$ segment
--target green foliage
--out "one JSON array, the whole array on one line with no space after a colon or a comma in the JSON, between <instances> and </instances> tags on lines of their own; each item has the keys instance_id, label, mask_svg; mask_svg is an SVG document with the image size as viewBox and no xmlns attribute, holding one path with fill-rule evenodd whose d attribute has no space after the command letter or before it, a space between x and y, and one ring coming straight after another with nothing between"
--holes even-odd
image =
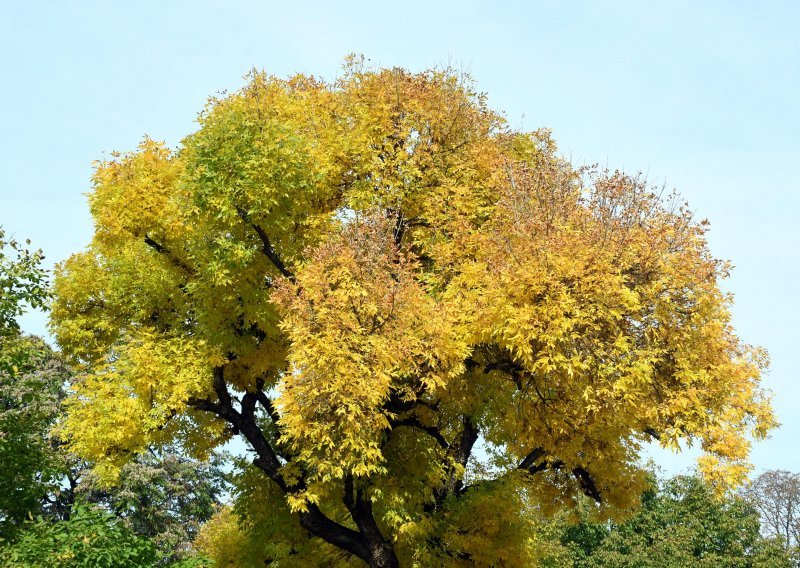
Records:
<instances>
[{"instance_id":1,"label":"green foliage","mask_svg":"<svg viewBox=\"0 0 800 568\"><path fill-rule=\"evenodd\" d=\"M571 565L577 568L681 568L689 566L714 568L723 566L733 568L789 568L794 566L792 559L783 549L779 540L761 537L758 514L747 502L736 496L716 497L708 485L695 476L680 476L658 483L653 481L653 487L643 495L641 507L628 521L599 523L589 521L590 512L585 503L581 508L582 521L571 525L563 516L557 523L561 523L562 530L560 538L563 548L550 555L547 566Z\"/></svg>"},{"instance_id":2,"label":"green foliage","mask_svg":"<svg viewBox=\"0 0 800 568\"><path fill-rule=\"evenodd\" d=\"M65 568L141 568L156 565L158 555L155 546L146 539L136 535L107 512L86 506L76 506L68 520L53 522L41 517L26 524L16 541L0 550L0 565L11 567L40 568L60 567Z\"/></svg>"},{"instance_id":3,"label":"green foliage","mask_svg":"<svg viewBox=\"0 0 800 568\"><path fill-rule=\"evenodd\" d=\"M4 230L0 226L0 338L18 333L19 329L17 317L24 313L27 305L34 308L42 308L47 300L47 272L39 266L44 255L39 251L32 251L25 245L31 245L28 240L24 245L13 239L7 238ZM0 370L4 362L0 358Z\"/></svg>"},{"instance_id":4,"label":"green foliage","mask_svg":"<svg viewBox=\"0 0 800 568\"><path fill-rule=\"evenodd\" d=\"M199 462L180 455L173 450L162 452L147 452L123 467L117 483L110 487L102 486L95 475L87 471L76 489L76 494L96 503L101 503L117 516L125 526L139 536L149 539L162 554L164 561L193 562L192 544L202 523L208 520L218 507L227 488L222 458L215 455L209 463Z\"/></svg>"},{"instance_id":5,"label":"green foliage","mask_svg":"<svg viewBox=\"0 0 800 568\"><path fill-rule=\"evenodd\" d=\"M43 255L8 237L0 227L0 465L0 537L9 537L17 524L29 514L38 512L41 499L55 484L60 474L61 462L52 450L48 431L57 416L62 384L65 380L65 369L58 356L39 338L26 336L21 333L17 319L27 307L42 308L48 299L46 271L40 266Z\"/></svg>"},{"instance_id":6,"label":"green foliage","mask_svg":"<svg viewBox=\"0 0 800 568\"><path fill-rule=\"evenodd\" d=\"M40 338L20 336L12 340L6 339L4 351L10 348L25 354L16 356L18 361L24 357L25 363L17 368L13 373L0 369L0 462L3 466L0 470L0 536L9 536L13 531L13 527L30 514L38 514L43 497L55 490L66 469L65 457L59 453L48 431L58 416L63 384L67 377L66 368L58 355Z\"/></svg>"}]
</instances>

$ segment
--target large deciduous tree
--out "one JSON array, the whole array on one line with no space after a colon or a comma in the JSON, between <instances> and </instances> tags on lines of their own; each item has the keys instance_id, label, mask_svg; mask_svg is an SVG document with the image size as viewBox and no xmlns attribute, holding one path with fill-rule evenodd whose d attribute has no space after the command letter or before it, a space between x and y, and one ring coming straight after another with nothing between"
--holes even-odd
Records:
<instances>
[{"instance_id":1,"label":"large deciduous tree","mask_svg":"<svg viewBox=\"0 0 800 568\"><path fill-rule=\"evenodd\" d=\"M646 482L637 457L649 439L674 448L682 440L699 442L705 452L700 468L718 486L741 481L747 472L748 435L763 436L774 421L758 382L766 356L738 340L730 324L730 298L719 289L729 267L708 253L703 223L673 198L662 198L637 177L575 168L560 157L548 133L512 130L468 81L447 70L414 74L401 69L365 70L352 60L341 78L331 83L303 75L284 80L257 73L236 93L211 100L199 118L199 129L173 150L147 138L137 150L97 164L90 204L97 231L89 248L64 262L58 274L52 321L59 343L80 365L63 431L75 452L97 462L99 474L110 480L129 457L151 445L177 440L200 456L237 434L248 442L254 458L239 493L248 497L241 528L271 535L272 559L287 564L398 566L458 563L528 565L536 553L529 538L530 510L568 507L579 493L588 494L605 514L634 506Z\"/></svg>"}]
</instances>

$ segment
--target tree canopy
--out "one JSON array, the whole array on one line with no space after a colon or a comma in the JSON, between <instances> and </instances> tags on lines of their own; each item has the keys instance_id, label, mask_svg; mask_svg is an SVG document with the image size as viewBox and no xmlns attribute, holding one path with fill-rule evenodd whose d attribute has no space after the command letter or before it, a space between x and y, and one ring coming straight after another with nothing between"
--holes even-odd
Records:
<instances>
[{"instance_id":1,"label":"tree canopy","mask_svg":"<svg viewBox=\"0 0 800 568\"><path fill-rule=\"evenodd\" d=\"M543 560L542 566L588 568L598 567L615 568L631 567L646 568L716 567L767 568L792 568L797 562L784 548L780 540L759 535L759 513L741 497L730 495L720 498L698 477L684 475L652 483L643 496L641 508L630 518L621 523L591 523L585 506L579 507L580 523L572 524L564 513L549 523L559 536L561 544Z\"/></svg>"},{"instance_id":2,"label":"tree canopy","mask_svg":"<svg viewBox=\"0 0 800 568\"><path fill-rule=\"evenodd\" d=\"M561 157L548 131L514 131L467 79L447 69L413 73L400 69L365 69L354 59L333 83L300 74L285 80L254 71L242 90L210 100L193 132L174 150L147 138L137 150L97 163L89 201L96 228L91 245L60 266L51 320L58 342L81 371L73 382L62 433L74 452L97 463L97 474L111 482L131 457L149 446L177 441L200 458L235 435L247 441L254 459L240 480L239 530L272 535L274 565L353 565L530 565L537 553L530 537L531 511L546 512L572 506L580 493L593 498L602 517L634 507L647 481L638 456L651 439L670 449L693 441L704 449L699 468L718 489L745 479L749 436L763 437L775 422L759 382L767 355L741 342L730 325L730 297L719 288L730 266L711 255L705 237L707 226L674 196L663 195L635 176L575 167Z\"/></svg>"},{"instance_id":3,"label":"tree canopy","mask_svg":"<svg viewBox=\"0 0 800 568\"><path fill-rule=\"evenodd\" d=\"M216 455L206 464L186 458L171 448L164 452L149 451L138 456L123 467L113 487L103 487L92 471L84 471L75 490L77 501L96 504L108 510L121 520L124 527L152 542L160 554L160 564L173 566L177 562L195 556L193 542L202 524L212 517L217 507L221 505L227 487L223 459Z\"/></svg>"},{"instance_id":4,"label":"tree canopy","mask_svg":"<svg viewBox=\"0 0 800 568\"><path fill-rule=\"evenodd\" d=\"M65 377L64 367L60 360L42 340L22 333L17 319L30 307L41 307L47 299L47 283L46 272L41 266L42 254L11 238L0 227L0 465L0 538L7 538L27 515L38 510L41 499L57 483L60 472L60 462L52 451L48 430L55 420Z\"/></svg>"}]
</instances>

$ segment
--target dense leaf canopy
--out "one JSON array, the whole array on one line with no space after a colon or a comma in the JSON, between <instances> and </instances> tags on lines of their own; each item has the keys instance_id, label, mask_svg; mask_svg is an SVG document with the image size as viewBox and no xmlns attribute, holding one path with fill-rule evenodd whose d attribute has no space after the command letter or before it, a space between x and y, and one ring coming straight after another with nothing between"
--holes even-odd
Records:
<instances>
[{"instance_id":1,"label":"dense leaf canopy","mask_svg":"<svg viewBox=\"0 0 800 568\"><path fill-rule=\"evenodd\" d=\"M201 525L210 518L224 498L227 486L225 482L224 461L217 455L208 463L201 463L181 456L174 449L164 452L148 452L138 456L123 467L114 487L104 487L91 471L83 471L74 493L78 502L89 502L104 507L121 520L124 527L152 542L160 553L162 565L194 556L193 542Z\"/></svg>"},{"instance_id":2,"label":"dense leaf canopy","mask_svg":"<svg viewBox=\"0 0 800 568\"><path fill-rule=\"evenodd\" d=\"M623 568L627 567L648 568L716 567L743 568L790 568L797 564L778 539L762 537L759 533L759 520L757 511L739 496L729 496L719 499L699 477L678 476L656 483L644 493L641 507L633 517L622 523L591 523L584 518L577 525L565 522L565 515L550 524L560 528L561 546L543 560L542 566L588 568ZM586 507L578 509L586 516Z\"/></svg>"},{"instance_id":3,"label":"dense leaf canopy","mask_svg":"<svg viewBox=\"0 0 800 568\"><path fill-rule=\"evenodd\" d=\"M374 566L472 562L528 565L533 557L526 510L569 507L579 492L591 496L605 515L634 506L646 480L637 462L644 443L654 439L673 449L684 439L702 445L701 469L718 488L742 481L747 471L748 435L764 436L774 419L758 384L766 355L740 342L730 325L730 298L719 289L729 267L709 254L705 226L674 198L656 193L637 177L575 168L559 156L549 133L513 131L466 79L446 69L415 74L399 69L367 70L353 59L334 83L300 75L285 80L254 72L243 89L210 102L199 118L199 129L173 150L147 138L137 150L97 164L90 204L97 231L90 246L60 266L52 322L60 345L80 366L63 432L75 452L98 463L98 473L111 481L130 456L150 445L179 441L200 457L238 433L256 454L244 493L252 494L246 525L284 540L280 562L302 564L306 554L320 555L333 563L359 558Z\"/></svg>"}]
</instances>

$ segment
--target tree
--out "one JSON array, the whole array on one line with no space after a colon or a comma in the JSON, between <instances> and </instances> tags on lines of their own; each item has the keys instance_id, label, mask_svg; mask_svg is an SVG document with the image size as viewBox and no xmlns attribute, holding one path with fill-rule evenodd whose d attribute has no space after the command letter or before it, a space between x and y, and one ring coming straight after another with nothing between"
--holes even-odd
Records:
<instances>
[{"instance_id":1,"label":"tree","mask_svg":"<svg viewBox=\"0 0 800 568\"><path fill-rule=\"evenodd\" d=\"M560 157L548 132L514 132L467 80L447 70L415 74L399 69L368 70L352 59L342 77L331 84L305 75L283 80L255 72L241 91L211 100L199 118L199 129L173 151L147 138L137 150L97 164L89 203L97 228L91 246L59 267L52 321L59 343L83 370L73 383L63 433L75 453L97 462L98 476L111 481L131 456L149 446L177 440L200 457L235 435L245 439L254 455L241 492L252 496L248 511L284 550L283 564L312 555L329 565L529 564L533 557L528 510L568 508L582 492L598 502L604 515L635 506L647 478L637 462L642 445L654 438L667 448L695 440L706 451L699 466L718 488L741 481L747 473L748 435L763 437L775 422L758 382L767 356L739 341L730 324L730 297L719 290L729 264L712 258L704 237L707 227L673 198L662 198L637 177L574 168Z\"/></svg>"},{"instance_id":2,"label":"tree","mask_svg":"<svg viewBox=\"0 0 800 568\"><path fill-rule=\"evenodd\" d=\"M561 541L566 549L546 560L543 565L561 566L568 565L578 568L606 567L675 568L690 566L704 567L790 568L795 565L777 540L760 536L758 513L743 499L734 495L716 496L711 488L696 476L679 476L656 483L644 493L641 508L629 519L621 523L592 523L585 512L581 522L575 525L562 518L558 524L562 526Z\"/></svg>"},{"instance_id":3,"label":"tree","mask_svg":"<svg viewBox=\"0 0 800 568\"><path fill-rule=\"evenodd\" d=\"M13 373L0 372L0 462L3 466L0 470L0 537L9 538L18 524L32 514L38 514L49 497L57 492L67 469L66 461L57 448L59 443L50 436L49 431L56 421L63 392L61 388L68 376L62 360L42 339L28 336L19 336L13 341L18 363L23 357L26 361Z\"/></svg>"},{"instance_id":4,"label":"tree","mask_svg":"<svg viewBox=\"0 0 800 568\"><path fill-rule=\"evenodd\" d=\"M31 250L14 239L8 239L0 228L0 461L3 465L0 469L0 538L10 538L18 524L30 514L38 512L43 497L56 485L61 474L60 463L53 453L48 432L54 422L60 399L61 387L65 379L65 369L60 360L41 339L22 334L17 320L28 306L42 307L47 299L46 273L41 267L42 253Z\"/></svg>"},{"instance_id":5,"label":"tree","mask_svg":"<svg viewBox=\"0 0 800 568\"><path fill-rule=\"evenodd\" d=\"M19 334L20 329L17 318L24 313L28 306L35 308L43 307L47 299L47 273L40 265L43 258L41 251L32 251L28 248L30 241L23 244L12 238L7 238L4 230L0 226L0 338L4 339ZM9 370L9 361L5 359L0 360L3 370Z\"/></svg>"},{"instance_id":6,"label":"tree","mask_svg":"<svg viewBox=\"0 0 800 568\"><path fill-rule=\"evenodd\" d=\"M797 548L800 543L800 475L782 470L770 470L761 474L744 488L743 496L750 501L759 512L763 523L763 529L766 534L781 538L787 549Z\"/></svg>"},{"instance_id":7,"label":"tree","mask_svg":"<svg viewBox=\"0 0 800 568\"><path fill-rule=\"evenodd\" d=\"M219 456L213 456L209 463L198 462L181 455L175 448L164 452L149 451L137 457L122 468L119 479L113 487L103 487L91 471L84 472L75 490L78 499L101 505L121 520L124 526L138 536L146 538L154 544L162 557L162 562L167 563L192 556L194 552L192 544L202 523L206 522L220 505L227 486L225 481L224 460Z\"/></svg>"}]
</instances>

